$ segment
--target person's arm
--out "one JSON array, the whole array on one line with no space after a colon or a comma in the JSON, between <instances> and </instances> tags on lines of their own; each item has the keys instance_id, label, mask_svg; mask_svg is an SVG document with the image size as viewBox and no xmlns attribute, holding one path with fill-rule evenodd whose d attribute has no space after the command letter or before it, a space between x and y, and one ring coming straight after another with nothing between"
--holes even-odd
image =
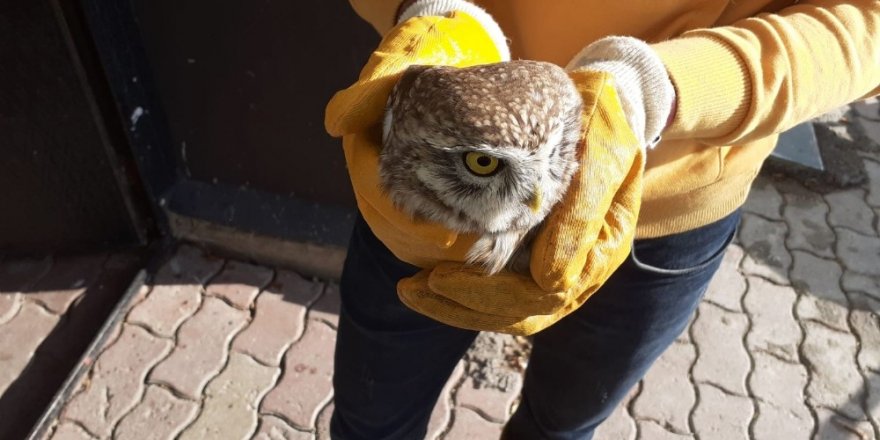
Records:
<instances>
[{"instance_id":1,"label":"person's arm","mask_svg":"<svg viewBox=\"0 0 880 440\"><path fill-rule=\"evenodd\" d=\"M394 22L396 23L400 18L402 14L406 9L414 4L417 0L405 0L400 3L400 4L397 9L394 16L395 17Z\"/></svg>"},{"instance_id":2,"label":"person's arm","mask_svg":"<svg viewBox=\"0 0 880 440\"><path fill-rule=\"evenodd\" d=\"M652 45L666 66L677 91L677 111L674 119L663 135L665 139L688 138L715 145L727 145L750 141L783 131L799 123L838 107L880 92L880 1L852 0L848 1L804 1L777 14L763 14L723 27L690 31L677 38Z\"/></svg>"}]
</instances>

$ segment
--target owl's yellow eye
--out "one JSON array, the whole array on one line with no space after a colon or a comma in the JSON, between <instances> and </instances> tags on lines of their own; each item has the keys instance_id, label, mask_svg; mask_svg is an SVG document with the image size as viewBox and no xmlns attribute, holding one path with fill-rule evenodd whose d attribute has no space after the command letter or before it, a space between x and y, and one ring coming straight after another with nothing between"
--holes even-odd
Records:
<instances>
[{"instance_id":1,"label":"owl's yellow eye","mask_svg":"<svg viewBox=\"0 0 880 440\"><path fill-rule=\"evenodd\" d=\"M485 177L490 176L499 170L500 166L500 161L494 157L483 153L475 152L469 152L464 154L464 162L469 171L478 176Z\"/></svg>"}]
</instances>

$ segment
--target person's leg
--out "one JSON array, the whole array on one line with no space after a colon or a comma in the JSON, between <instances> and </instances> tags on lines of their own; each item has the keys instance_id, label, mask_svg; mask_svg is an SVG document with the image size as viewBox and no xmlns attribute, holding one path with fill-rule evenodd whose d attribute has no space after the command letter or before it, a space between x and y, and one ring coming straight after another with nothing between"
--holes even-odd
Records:
<instances>
[{"instance_id":1,"label":"person's leg","mask_svg":"<svg viewBox=\"0 0 880 440\"><path fill-rule=\"evenodd\" d=\"M536 336L524 383L522 403L505 428L504 439L591 439L595 428L607 418L633 385L641 379L652 364L685 328L721 261L724 251L732 238L739 220L738 212L718 222L686 233L654 239L636 241L631 255L602 288L578 310Z\"/></svg>"},{"instance_id":2,"label":"person's leg","mask_svg":"<svg viewBox=\"0 0 880 440\"><path fill-rule=\"evenodd\" d=\"M456 365L478 333L446 326L411 310L401 303L396 293L396 285L399 279L415 274L419 269L399 260L374 236L362 218L358 218L352 235L340 285L342 303L336 345L334 375L335 410L331 420L331 437L336 440L422 439L425 435L430 415L441 390Z\"/></svg>"}]
</instances>

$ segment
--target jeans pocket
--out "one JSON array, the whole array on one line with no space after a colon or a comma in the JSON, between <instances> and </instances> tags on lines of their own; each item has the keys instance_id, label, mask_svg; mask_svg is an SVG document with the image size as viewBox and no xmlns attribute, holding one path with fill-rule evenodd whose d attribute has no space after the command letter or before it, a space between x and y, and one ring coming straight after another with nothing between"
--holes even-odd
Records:
<instances>
[{"instance_id":1,"label":"jeans pocket","mask_svg":"<svg viewBox=\"0 0 880 440\"><path fill-rule=\"evenodd\" d=\"M646 240L637 240L631 250L630 260L633 265L640 270L659 275L683 275L698 272L717 263L723 256L728 246L734 239L741 214L737 211L721 220L694 230L670 236Z\"/></svg>"}]
</instances>

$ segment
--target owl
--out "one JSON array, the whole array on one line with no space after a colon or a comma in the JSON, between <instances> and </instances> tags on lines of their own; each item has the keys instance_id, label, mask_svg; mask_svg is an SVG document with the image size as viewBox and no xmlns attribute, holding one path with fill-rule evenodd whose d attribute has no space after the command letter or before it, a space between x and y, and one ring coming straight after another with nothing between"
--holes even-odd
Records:
<instances>
[{"instance_id":1,"label":"owl","mask_svg":"<svg viewBox=\"0 0 880 440\"><path fill-rule=\"evenodd\" d=\"M489 275L507 267L515 254L521 255L535 229L564 194L577 168L576 148L580 137L582 102L580 95L564 70L554 64L534 61L511 61L464 68L436 66L413 66L407 69L391 92L384 117L379 170L382 189L399 209L416 218L437 222L456 232L475 234L479 237L467 254L467 263L482 266Z\"/></svg>"}]
</instances>

